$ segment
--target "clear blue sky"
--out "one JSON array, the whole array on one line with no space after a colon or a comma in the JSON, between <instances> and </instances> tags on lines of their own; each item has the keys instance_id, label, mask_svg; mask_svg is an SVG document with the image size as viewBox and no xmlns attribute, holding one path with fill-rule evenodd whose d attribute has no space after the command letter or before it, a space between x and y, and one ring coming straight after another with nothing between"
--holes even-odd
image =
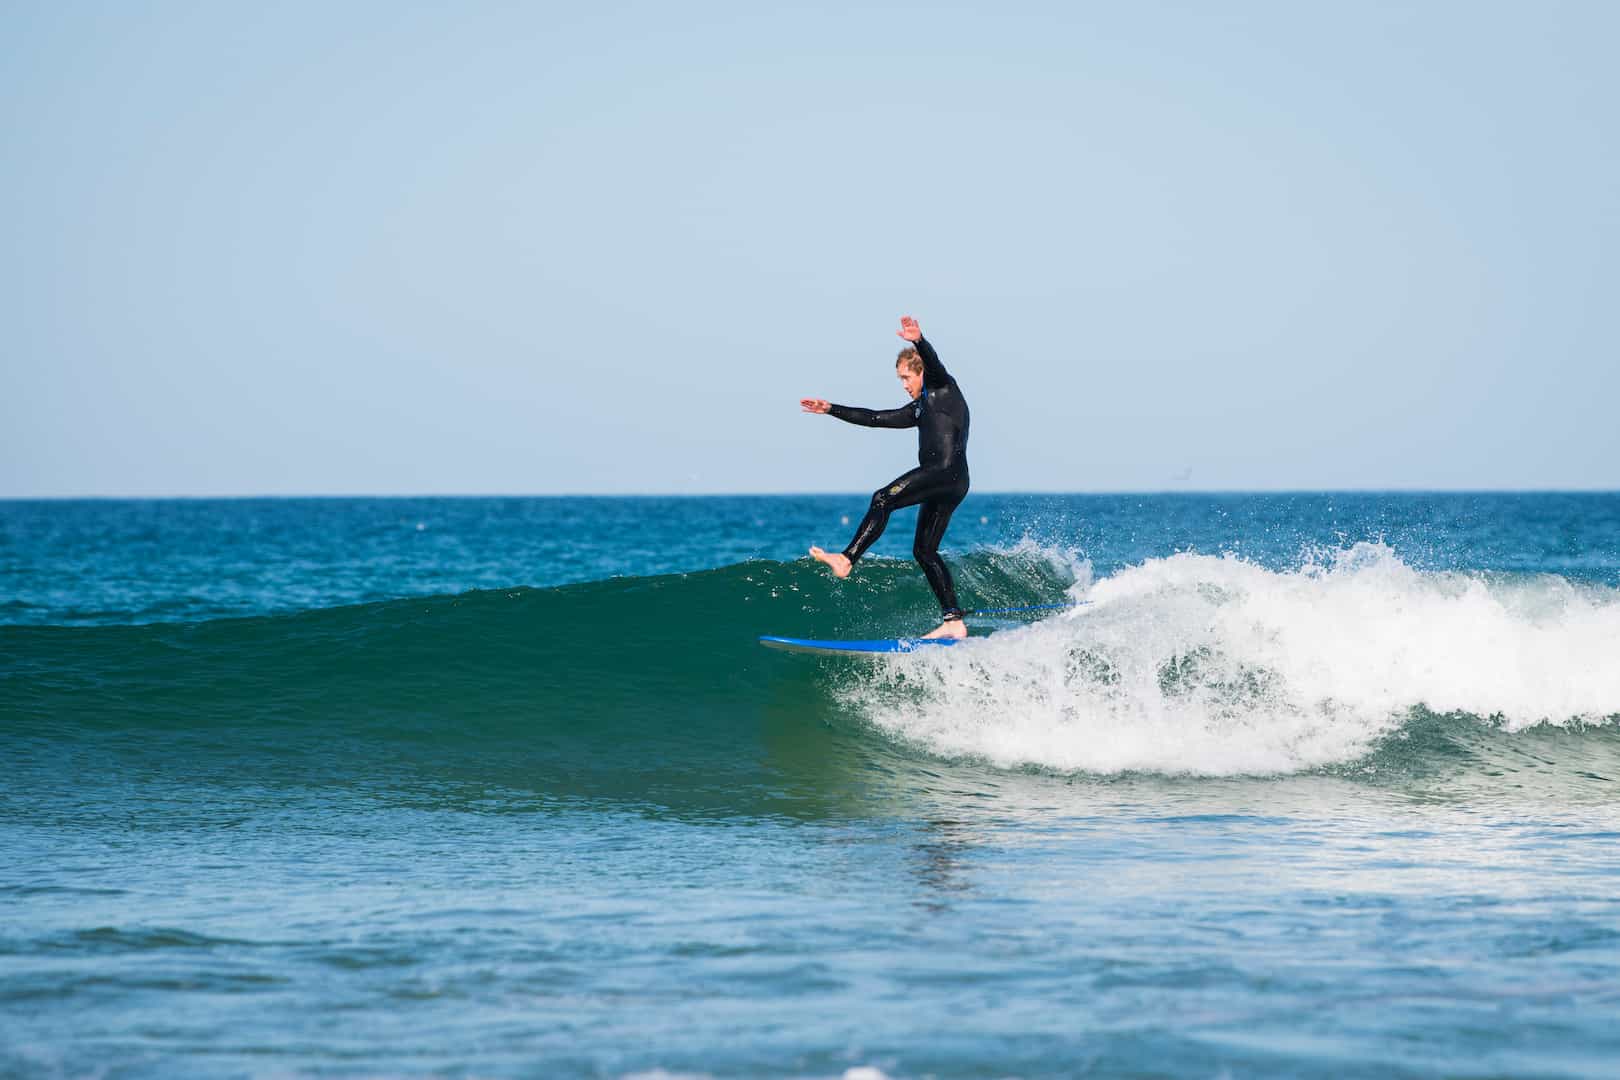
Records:
<instances>
[{"instance_id":1,"label":"clear blue sky","mask_svg":"<svg viewBox=\"0 0 1620 1080\"><path fill-rule=\"evenodd\" d=\"M897 316L914 312L972 402L974 485L982 490L1620 487L1620 3L828 4L791 12L759 4L45 3L0 3L0 495L867 491L915 461L912 433L866 431L797 412L800 395L886 408L903 400L892 371Z\"/></svg>"}]
</instances>

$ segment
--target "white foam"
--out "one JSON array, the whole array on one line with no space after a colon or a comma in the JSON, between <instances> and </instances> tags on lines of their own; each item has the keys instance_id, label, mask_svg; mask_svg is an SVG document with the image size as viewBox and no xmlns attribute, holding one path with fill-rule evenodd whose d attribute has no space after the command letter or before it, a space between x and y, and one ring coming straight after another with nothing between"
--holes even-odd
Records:
<instances>
[{"instance_id":1,"label":"white foam","mask_svg":"<svg viewBox=\"0 0 1620 1080\"><path fill-rule=\"evenodd\" d=\"M844 692L876 725L938 753L982 758L1003 766L1029 765L1102 773L1137 770L1202 775L1282 773L1355 760L1417 706L1493 719L1510 731L1541 723L1601 722L1620 713L1620 590L1578 585L1552 575L1511 579L1413 570L1383 545L1360 544L1279 573L1232 556L1180 555L1146 562L1092 584L1085 573L1073 593L1093 604L1028 628L881 664Z\"/></svg>"}]
</instances>

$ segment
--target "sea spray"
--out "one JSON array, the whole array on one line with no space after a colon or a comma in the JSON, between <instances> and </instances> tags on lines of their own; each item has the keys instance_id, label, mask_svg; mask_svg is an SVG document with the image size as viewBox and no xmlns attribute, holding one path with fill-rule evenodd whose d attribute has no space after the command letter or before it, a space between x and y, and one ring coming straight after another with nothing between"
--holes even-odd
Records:
<instances>
[{"instance_id":1,"label":"sea spray","mask_svg":"<svg viewBox=\"0 0 1620 1080\"><path fill-rule=\"evenodd\" d=\"M1132 771L1214 776L1287 773L1352 762L1408 720L1413 710L1464 714L1513 732L1538 724L1602 724L1620 713L1620 591L1546 575L1519 577L1415 570L1384 545L1366 543L1310 557L1294 570L1276 571L1233 556L1184 554L1152 559L1074 591L1091 604L1024 629L1009 630L955 649L887 661L841 684L840 695L881 729L943 755L977 757L1002 766L1031 766L1109 774Z\"/></svg>"}]
</instances>

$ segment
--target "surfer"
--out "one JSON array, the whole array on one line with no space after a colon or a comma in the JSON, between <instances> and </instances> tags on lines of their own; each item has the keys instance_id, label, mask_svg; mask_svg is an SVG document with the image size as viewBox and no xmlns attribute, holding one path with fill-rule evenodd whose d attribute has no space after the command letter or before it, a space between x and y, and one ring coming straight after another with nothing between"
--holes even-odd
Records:
<instances>
[{"instance_id":1,"label":"surfer","mask_svg":"<svg viewBox=\"0 0 1620 1080\"><path fill-rule=\"evenodd\" d=\"M905 473L873 494L868 510L847 547L839 554L811 546L810 555L829 566L837 578L847 577L863 553L882 535L892 510L919 505L913 552L942 608L942 623L924 637L966 638L967 634L950 572L937 550L952 514L970 489L966 452L969 424L969 409L954 378L949 375L932 346L923 337L916 319L905 315L896 334L911 343L897 355L896 374L912 402L899 408L879 411L834 404L815 398L800 399L805 412L831 415L846 422L868 427L919 428L919 467Z\"/></svg>"}]
</instances>

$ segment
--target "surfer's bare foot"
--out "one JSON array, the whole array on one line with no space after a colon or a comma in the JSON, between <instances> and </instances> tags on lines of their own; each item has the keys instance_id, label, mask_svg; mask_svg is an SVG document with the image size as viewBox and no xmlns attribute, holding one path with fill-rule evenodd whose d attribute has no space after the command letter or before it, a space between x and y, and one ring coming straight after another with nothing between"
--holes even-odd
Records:
<instances>
[{"instance_id":1,"label":"surfer's bare foot","mask_svg":"<svg viewBox=\"0 0 1620 1080\"><path fill-rule=\"evenodd\" d=\"M815 546L809 547L809 553L816 559L828 565L836 577L845 578L850 574L852 567L849 558L841 553L832 553Z\"/></svg>"},{"instance_id":2,"label":"surfer's bare foot","mask_svg":"<svg viewBox=\"0 0 1620 1080\"><path fill-rule=\"evenodd\" d=\"M961 640L968 636L968 632L964 622L960 618L944 620L938 628L923 636L925 639L948 638Z\"/></svg>"}]
</instances>

